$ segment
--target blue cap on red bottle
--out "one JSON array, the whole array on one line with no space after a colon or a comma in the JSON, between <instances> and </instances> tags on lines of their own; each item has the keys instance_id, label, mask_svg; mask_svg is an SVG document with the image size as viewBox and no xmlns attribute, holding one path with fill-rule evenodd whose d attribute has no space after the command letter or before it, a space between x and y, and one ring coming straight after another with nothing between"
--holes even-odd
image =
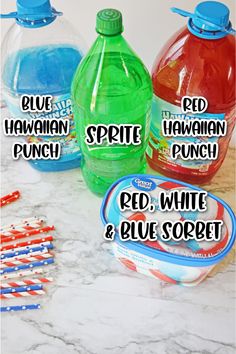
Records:
<instances>
[{"instance_id":1,"label":"blue cap on red bottle","mask_svg":"<svg viewBox=\"0 0 236 354\"><path fill-rule=\"evenodd\" d=\"M6 19L9 18L15 18L18 24L24 27L41 27L46 25L54 21L56 17L62 15L62 13L55 10L51 5L49 0L17 0L16 2L17 8L17 12L13 12L8 14L0 14L0 18Z\"/></svg>"},{"instance_id":2,"label":"blue cap on red bottle","mask_svg":"<svg viewBox=\"0 0 236 354\"><path fill-rule=\"evenodd\" d=\"M230 13L228 7L224 4L220 2L216 1L204 1L197 5L193 14L176 8L172 8L172 11L181 15L185 17L189 17L188 24L188 28L190 32L197 36L201 38L210 39L217 39L222 38L230 34L234 34L236 33L234 29L232 29L232 25L228 18Z\"/></svg>"}]
</instances>

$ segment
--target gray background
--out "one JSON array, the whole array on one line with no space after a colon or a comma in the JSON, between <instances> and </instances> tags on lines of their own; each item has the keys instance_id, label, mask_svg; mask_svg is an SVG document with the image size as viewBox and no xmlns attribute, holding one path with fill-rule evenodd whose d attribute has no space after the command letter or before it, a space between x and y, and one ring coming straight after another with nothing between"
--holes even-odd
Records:
<instances>
[{"instance_id":1,"label":"gray background","mask_svg":"<svg viewBox=\"0 0 236 354\"><path fill-rule=\"evenodd\" d=\"M89 48L96 37L95 27L96 13L103 8L110 7L117 8L122 12L124 21L124 35L131 45L143 60L149 69L150 69L155 58L158 52L173 33L186 23L186 19L176 14L174 14L169 10L173 6L178 7L186 10L192 12L194 8L200 1L196 0L66 0L51 0L52 5L59 11L63 12L65 17L70 21L79 32L86 42ZM5 13L15 10L15 0L1 0L1 12ZM223 2L230 8L231 14L231 20L236 28L236 23L235 19L236 13L235 9L236 3L234 0L224 0ZM13 20L2 20L2 37L13 22Z\"/></svg>"},{"instance_id":2,"label":"gray background","mask_svg":"<svg viewBox=\"0 0 236 354\"><path fill-rule=\"evenodd\" d=\"M63 12L65 17L70 21L86 42L88 49L96 38L95 26L96 14L102 8L110 7L119 9L123 13L124 29L124 35L132 47L142 59L148 68L150 70L157 54L173 33L186 24L187 19L171 12L170 8L174 6L192 12L194 8L200 1L196 0L105 0L51 0L52 5L59 11ZM1 12L6 13L15 10L16 6L14 0L1 0ZM223 2L230 8L231 14L231 21L236 28L236 2L233 0L224 0ZM2 39L14 20L2 20L1 25L1 39ZM234 136L234 144L236 141L236 133Z\"/></svg>"}]
</instances>

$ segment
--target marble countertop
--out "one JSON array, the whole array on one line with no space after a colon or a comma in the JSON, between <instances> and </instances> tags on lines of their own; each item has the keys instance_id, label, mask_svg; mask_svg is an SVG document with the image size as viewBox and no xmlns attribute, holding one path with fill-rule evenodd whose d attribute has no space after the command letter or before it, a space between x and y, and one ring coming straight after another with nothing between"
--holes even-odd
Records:
<instances>
[{"instance_id":1,"label":"marble countertop","mask_svg":"<svg viewBox=\"0 0 236 354\"><path fill-rule=\"evenodd\" d=\"M103 228L99 215L101 199L91 194L87 189L83 181L80 170L75 170L59 173L40 173L31 168L29 164L22 160L14 162L11 158L11 146L13 139L2 137L2 162L1 166L2 186L2 195L19 188L22 194L20 200L2 209L2 220L4 224L35 215L46 215L49 223L56 225L55 240L56 264L48 267L48 273L54 277L54 283L47 286L48 295L30 302L41 302L42 310L3 314L1 323L2 339L2 354L66 354L150 354L201 353L232 354L236 352L235 319L235 276L234 249L202 284L192 288L186 288L161 282L141 275L126 269L116 262L111 253L111 244L102 239ZM235 152L231 148L220 171L211 184L205 188L222 198L235 210ZM18 304L19 300L14 299L14 304Z\"/></svg>"}]
</instances>

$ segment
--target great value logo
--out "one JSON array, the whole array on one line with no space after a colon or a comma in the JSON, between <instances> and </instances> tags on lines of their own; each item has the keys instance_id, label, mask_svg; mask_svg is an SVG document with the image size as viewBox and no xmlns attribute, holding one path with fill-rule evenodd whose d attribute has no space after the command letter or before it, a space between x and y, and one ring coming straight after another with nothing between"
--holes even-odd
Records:
<instances>
[{"instance_id":1,"label":"great value logo","mask_svg":"<svg viewBox=\"0 0 236 354\"><path fill-rule=\"evenodd\" d=\"M150 179L143 177L141 178L134 178L132 181L132 185L137 189L144 191L151 191L155 189L156 187L156 186L155 182Z\"/></svg>"}]
</instances>

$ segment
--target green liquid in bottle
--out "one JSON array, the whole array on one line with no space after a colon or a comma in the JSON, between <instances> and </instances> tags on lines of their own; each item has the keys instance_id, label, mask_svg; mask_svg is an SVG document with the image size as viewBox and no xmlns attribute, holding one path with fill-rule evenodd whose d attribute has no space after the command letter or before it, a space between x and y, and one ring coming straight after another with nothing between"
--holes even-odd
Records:
<instances>
[{"instance_id":1,"label":"green liquid in bottle","mask_svg":"<svg viewBox=\"0 0 236 354\"><path fill-rule=\"evenodd\" d=\"M150 77L148 71L138 57L135 55L120 33L111 36L100 34L87 55L79 66L75 75L72 86L72 96L75 120L77 133L83 155L82 166L82 170L84 178L90 190L99 195L104 195L111 184L121 177L129 174L144 173L146 168L145 151L147 146L149 133L152 92L152 86ZM86 127L91 124L102 124L106 125L113 124L137 124L141 125L141 145L120 145L122 144L108 145L106 141L101 145L87 145L85 141L85 137Z\"/></svg>"}]
</instances>

